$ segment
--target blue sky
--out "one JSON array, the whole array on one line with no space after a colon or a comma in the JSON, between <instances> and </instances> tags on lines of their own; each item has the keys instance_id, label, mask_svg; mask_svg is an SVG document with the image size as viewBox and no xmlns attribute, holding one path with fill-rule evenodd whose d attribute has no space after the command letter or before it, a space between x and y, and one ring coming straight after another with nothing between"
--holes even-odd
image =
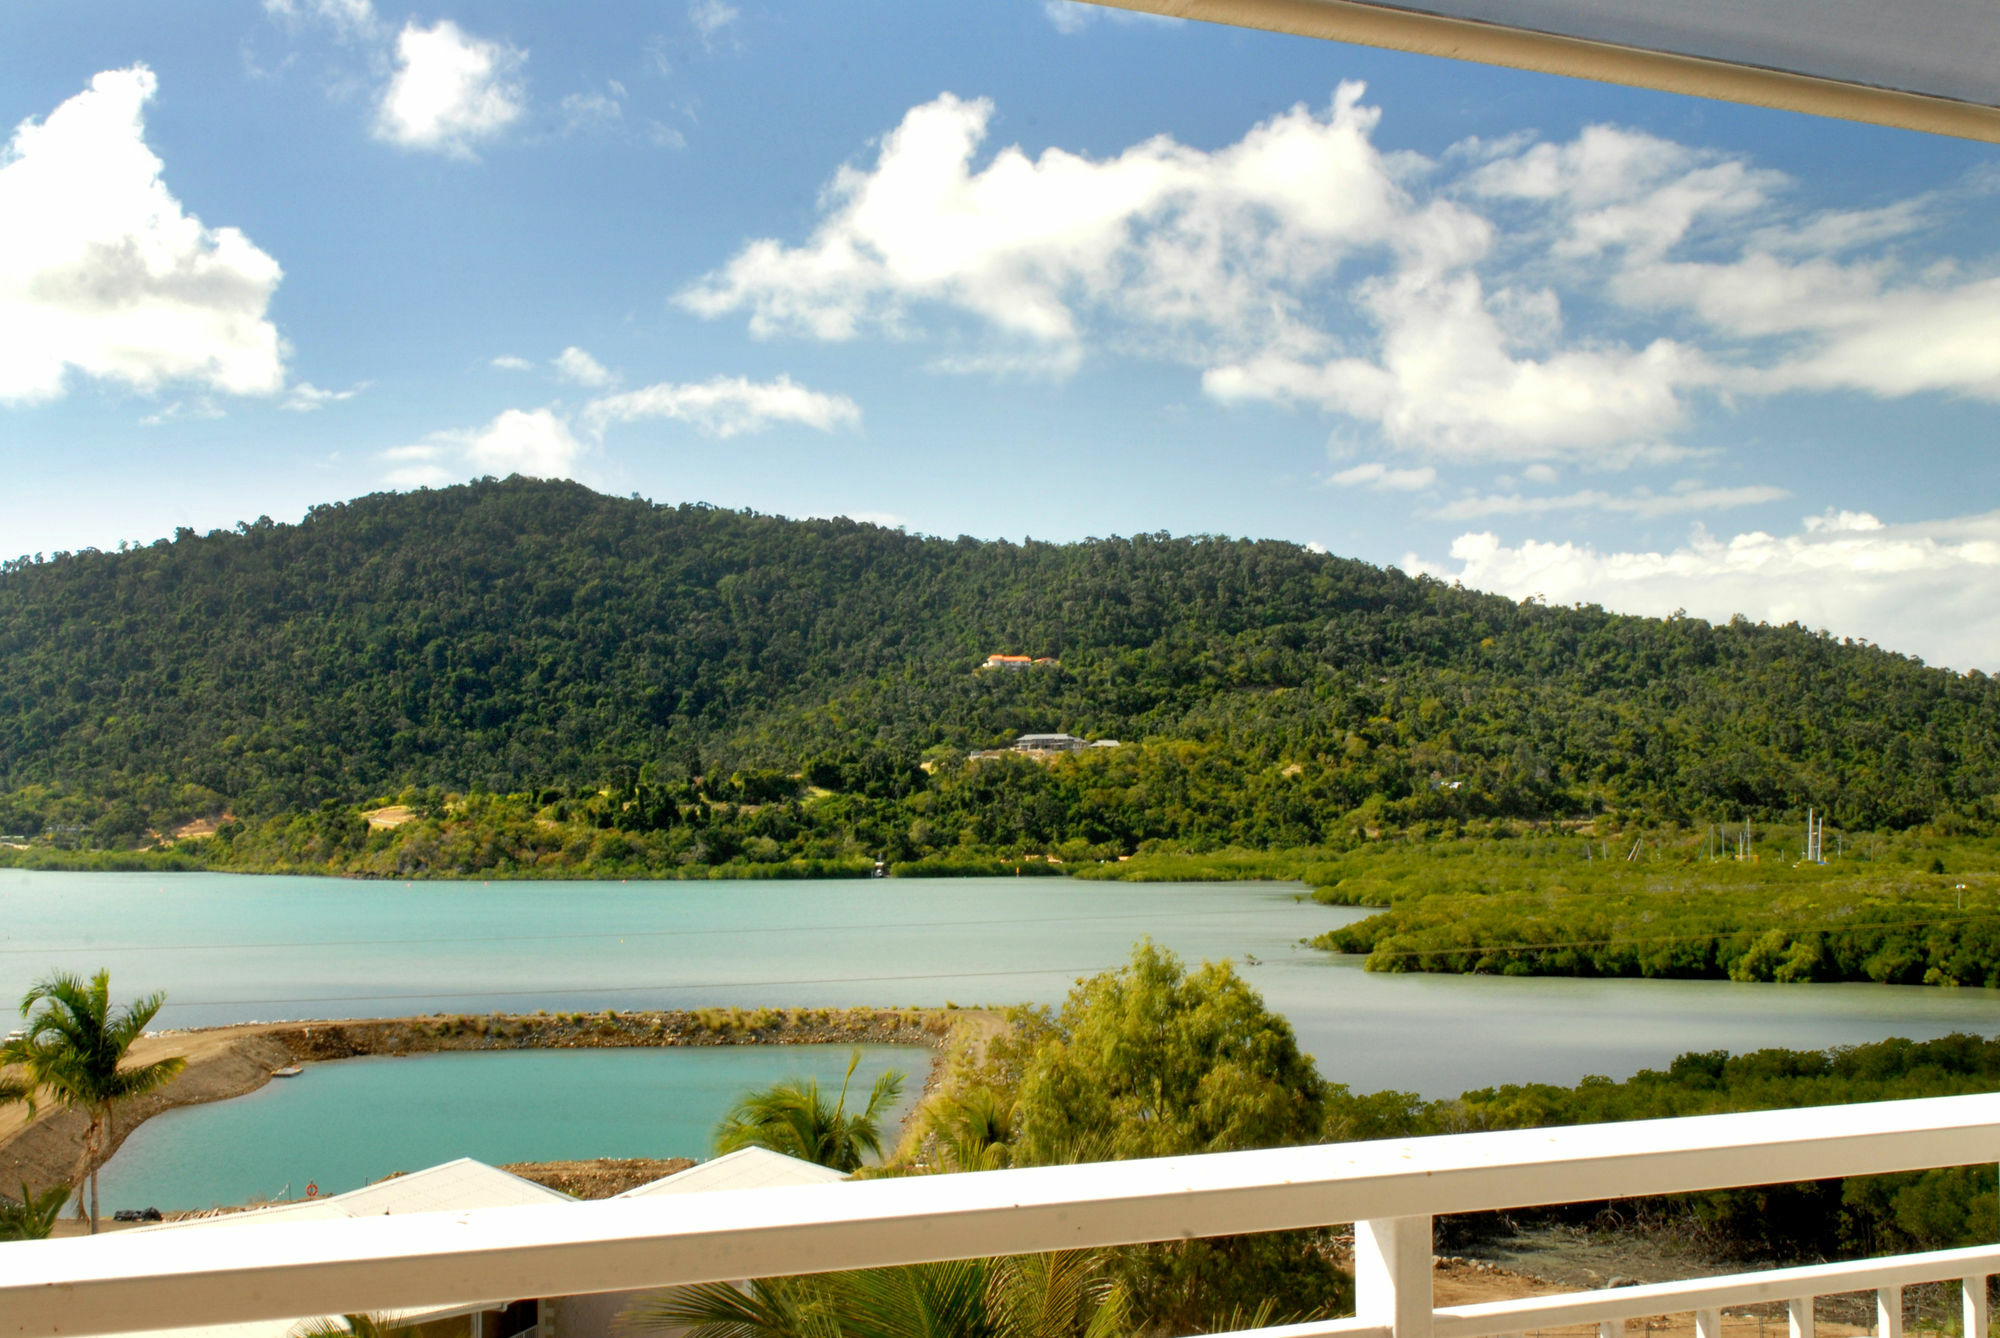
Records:
<instances>
[{"instance_id":1,"label":"blue sky","mask_svg":"<svg viewBox=\"0 0 2000 1338\"><path fill-rule=\"evenodd\" d=\"M508 4L407 8L388 0L261 0L177 4L15 0L0 59L0 457L0 553L112 547L373 492L517 471L575 478L604 491L797 515L846 514L929 533L1062 539L1157 530L1281 537L1522 597L1808 623L1964 669L2000 670L2000 240L2000 148L1045 0Z\"/></svg>"}]
</instances>

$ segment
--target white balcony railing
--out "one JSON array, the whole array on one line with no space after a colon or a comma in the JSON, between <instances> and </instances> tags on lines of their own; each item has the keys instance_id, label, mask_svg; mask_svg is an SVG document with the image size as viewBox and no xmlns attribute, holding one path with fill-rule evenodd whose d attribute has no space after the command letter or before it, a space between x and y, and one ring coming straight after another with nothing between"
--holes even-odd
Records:
<instances>
[{"instance_id":1,"label":"white balcony railing","mask_svg":"<svg viewBox=\"0 0 2000 1338\"><path fill-rule=\"evenodd\" d=\"M135 1233L0 1246L0 1338L49 1338L367 1311L399 1311L634 1290L687 1283L1355 1223L1356 1318L1264 1332L1354 1338L1483 1338L1563 1325L1596 1324L1607 1338L1635 1316L1693 1312L1699 1338L1720 1338L1720 1309L1755 1302L1790 1302L1791 1338L1811 1338L1814 1296L1873 1289L1879 1295L1879 1338L1901 1338L1901 1287L1934 1280L1962 1282L1966 1336L1984 1338L1988 1276L2000 1272L2000 1246L1435 1309L1432 1297L1431 1219L1444 1214L2000 1162L2000 1094L1835 1107L693 1195L599 1203Z\"/></svg>"}]
</instances>

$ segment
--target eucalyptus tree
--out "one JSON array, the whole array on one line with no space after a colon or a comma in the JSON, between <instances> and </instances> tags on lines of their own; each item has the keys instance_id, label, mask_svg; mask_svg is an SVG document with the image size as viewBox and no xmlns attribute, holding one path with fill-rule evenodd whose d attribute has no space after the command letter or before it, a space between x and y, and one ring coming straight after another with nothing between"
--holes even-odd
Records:
<instances>
[{"instance_id":1,"label":"eucalyptus tree","mask_svg":"<svg viewBox=\"0 0 2000 1338\"><path fill-rule=\"evenodd\" d=\"M108 971L100 971L86 981L76 975L57 973L33 984L24 997L20 1009L27 1022L23 1035L7 1047L7 1058L20 1069L31 1116L44 1097L61 1109L78 1111L88 1122L73 1182L79 1189L78 1216L87 1216L94 1234L99 1221L98 1172L114 1140L115 1103L157 1090L182 1071L186 1061L178 1056L143 1064L127 1064L129 1052L166 1001L160 992L114 1008L109 999ZM88 1184L88 1212L81 1191Z\"/></svg>"}]
</instances>

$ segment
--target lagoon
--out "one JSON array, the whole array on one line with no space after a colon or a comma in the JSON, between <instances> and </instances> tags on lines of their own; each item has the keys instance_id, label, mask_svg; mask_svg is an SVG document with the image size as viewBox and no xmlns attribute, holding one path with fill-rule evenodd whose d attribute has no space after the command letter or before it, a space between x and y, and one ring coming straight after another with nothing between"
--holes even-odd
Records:
<instances>
[{"instance_id":1,"label":"lagoon","mask_svg":"<svg viewBox=\"0 0 2000 1338\"><path fill-rule=\"evenodd\" d=\"M117 998L166 989L162 1026L448 1012L759 1006L1058 1003L1078 977L1120 963L1144 935L1192 960L1230 958L1292 1024L1326 1076L1363 1091L1394 1087L1438 1097L1496 1083L1624 1076L1688 1050L1826 1046L2000 1028L2000 992L1888 986L1384 975L1298 945L1300 939L1368 912L1316 905L1296 886L1261 883L1136 884L1048 878L683 882L371 882L307 877L0 872L0 1000L17 999L30 980L51 970L110 970Z\"/></svg>"},{"instance_id":2,"label":"lagoon","mask_svg":"<svg viewBox=\"0 0 2000 1338\"><path fill-rule=\"evenodd\" d=\"M707 1157L713 1127L740 1093L791 1077L816 1078L823 1090L838 1093L852 1047L801 1045L451 1053L361 1058L307 1065L301 1077L276 1081L242 1098L163 1112L135 1130L101 1173L101 1193L107 1207L180 1210L304 1196L310 1183L323 1195L354 1189L387 1175L469 1156L491 1164L605 1157L628 1158ZM902 1095L885 1125L886 1143L919 1097L933 1054L920 1046L867 1046L849 1096L864 1105L876 1076L893 1068L907 1075Z\"/></svg>"}]
</instances>

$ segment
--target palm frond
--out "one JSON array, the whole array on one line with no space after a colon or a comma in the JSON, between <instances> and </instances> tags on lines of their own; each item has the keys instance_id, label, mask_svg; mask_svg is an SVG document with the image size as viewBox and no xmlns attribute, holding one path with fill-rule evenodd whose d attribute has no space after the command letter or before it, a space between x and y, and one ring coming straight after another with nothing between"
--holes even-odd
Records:
<instances>
[{"instance_id":1,"label":"palm frond","mask_svg":"<svg viewBox=\"0 0 2000 1338\"><path fill-rule=\"evenodd\" d=\"M47 1239L70 1197L70 1185L59 1182L36 1194L22 1181L20 1202L14 1204L0 1199L0 1241Z\"/></svg>"},{"instance_id":2,"label":"palm frond","mask_svg":"<svg viewBox=\"0 0 2000 1338\"><path fill-rule=\"evenodd\" d=\"M848 1173L858 1169L866 1155L881 1156L881 1109L901 1092L902 1074L890 1073L877 1080L867 1108L857 1115L846 1112L846 1081L837 1100L830 1105L814 1080L791 1079L742 1095L714 1130L714 1145L719 1154L750 1147L761 1147ZM851 1058L847 1076L849 1081L861 1057L858 1048Z\"/></svg>"},{"instance_id":3,"label":"palm frond","mask_svg":"<svg viewBox=\"0 0 2000 1338\"><path fill-rule=\"evenodd\" d=\"M741 1286L715 1283L671 1289L642 1298L619 1315L615 1328L619 1334L686 1333L689 1338L841 1338L842 1330L827 1301L822 1280L815 1278L777 1278L754 1281Z\"/></svg>"},{"instance_id":4,"label":"palm frond","mask_svg":"<svg viewBox=\"0 0 2000 1338\"><path fill-rule=\"evenodd\" d=\"M972 1259L829 1275L824 1281L840 1317L843 1338L999 1338L989 1300L996 1260Z\"/></svg>"},{"instance_id":5,"label":"palm frond","mask_svg":"<svg viewBox=\"0 0 2000 1338\"><path fill-rule=\"evenodd\" d=\"M358 1313L335 1317L321 1317L302 1321L291 1328L288 1338L416 1338L420 1327L388 1315L368 1313Z\"/></svg>"},{"instance_id":6,"label":"palm frond","mask_svg":"<svg viewBox=\"0 0 2000 1338\"><path fill-rule=\"evenodd\" d=\"M117 1070L109 1087L113 1089L113 1099L125 1099L146 1094L170 1082L185 1069L186 1061L184 1057L175 1056L148 1064Z\"/></svg>"}]
</instances>

